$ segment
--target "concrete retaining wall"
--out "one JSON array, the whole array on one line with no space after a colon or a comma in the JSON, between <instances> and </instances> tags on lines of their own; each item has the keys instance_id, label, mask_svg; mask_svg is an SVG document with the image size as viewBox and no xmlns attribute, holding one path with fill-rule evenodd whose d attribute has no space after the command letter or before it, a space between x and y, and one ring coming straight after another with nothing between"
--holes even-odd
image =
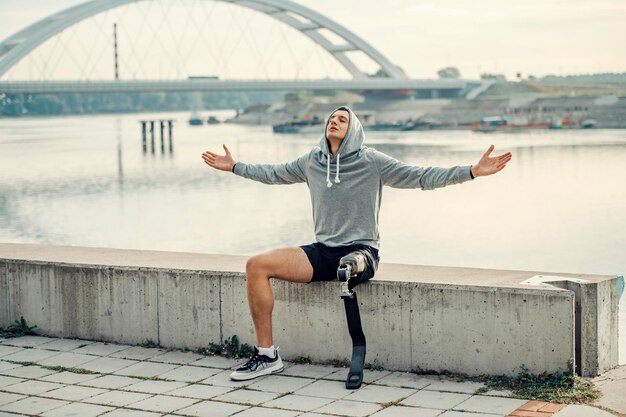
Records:
<instances>
[{"instance_id":1,"label":"concrete retaining wall","mask_svg":"<svg viewBox=\"0 0 626 417\"><path fill-rule=\"evenodd\" d=\"M617 307L611 301L616 280L610 277L586 277L581 304L581 329L575 336L575 290L544 284L520 284L537 274L532 272L445 268L382 264L376 279L357 288L364 330L368 340L368 362L390 369L450 371L471 374L516 374L523 367L534 373L566 371L575 354L575 339L579 339L582 374L594 375L617 365ZM197 348L236 335L244 342L253 344L255 339L247 304L243 257L145 251L6 244L0 244L0 326L5 327L22 315L47 335L133 343L152 341L166 347ZM320 362L336 359L348 360L351 345L337 283L296 284L273 280L276 302L274 312L274 340L287 360L303 355Z\"/></svg>"}]
</instances>

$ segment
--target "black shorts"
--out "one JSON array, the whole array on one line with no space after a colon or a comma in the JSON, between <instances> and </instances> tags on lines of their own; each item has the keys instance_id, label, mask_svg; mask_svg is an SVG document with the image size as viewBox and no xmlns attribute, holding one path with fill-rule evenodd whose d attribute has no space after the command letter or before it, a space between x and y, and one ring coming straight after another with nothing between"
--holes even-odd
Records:
<instances>
[{"instance_id":1,"label":"black shorts","mask_svg":"<svg viewBox=\"0 0 626 417\"><path fill-rule=\"evenodd\" d=\"M364 254L366 261L366 269L358 279L357 283L365 282L373 277L377 269L379 260L378 250L373 247L361 244L356 244L348 246L336 247L330 247L320 243L315 243L308 245L300 246L305 252L313 268L313 277L311 282L320 281L330 281L337 280L337 271L340 259L347 254L358 251Z\"/></svg>"}]
</instances>

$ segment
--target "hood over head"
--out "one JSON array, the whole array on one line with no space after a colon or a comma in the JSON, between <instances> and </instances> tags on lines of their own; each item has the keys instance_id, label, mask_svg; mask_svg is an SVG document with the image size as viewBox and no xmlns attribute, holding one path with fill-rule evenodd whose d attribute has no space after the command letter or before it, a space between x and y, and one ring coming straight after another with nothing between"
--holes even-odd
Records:
<instances>
[{"instance_id":1,"label":"hood over head","mask_svg":"<svg viewBox=\"0 0 626 417\"><path fill-rule=\"evenodd\" d=\"M328 188L332 187L332 183L330 180L330 168L331 152L326 134L327 127L331 117L337 110L346 110L349 114L349 125L345 136L341 143L336 156L336 173L334 183L340 183L340 161L342 157L344 158L356 153L360 150L363 144L365 137L363 128L360 122L352 110L346 106L341 106L331 112L327 119L324 131L324 135L320 142L320 146L322 153L326 158L327 168L326 182Z\"/></svg>"},{"instance_id":2,"label":"hood over head","mask_svg":"<svg viewBox=\"0 0 626 417\"><path fill-rule=\"evenodd\" d=\"M337 153L338 157L340 155L344 157L360 150L364 142L365 137L363 128L358 118L350 108L346 106L341 106L332 111L327 118L322 139L320 141L320 147L324 155L331 155L329 144L326 136L326 132L330 118L337 110L346 110L349 114L349 124L348 129Z\"/></svg>"}]
</instances>

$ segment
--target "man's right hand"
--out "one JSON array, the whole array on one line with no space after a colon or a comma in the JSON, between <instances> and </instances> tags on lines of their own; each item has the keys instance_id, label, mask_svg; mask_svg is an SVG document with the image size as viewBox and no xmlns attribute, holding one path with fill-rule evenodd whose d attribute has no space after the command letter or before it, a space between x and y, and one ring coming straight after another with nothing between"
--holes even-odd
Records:
<instances>
[{"instance_id":1,"label":"man's right hand","mask_svg":"<svg viewBox=\"0 0 626 417\"><path fill-rule=\"evenodd\" d=\"M206 164L216 169L224 171L232 171L235 162L228 148L224 144L223 147L226 153L224 156L213 153L214 152L207 151L202 154L202 157Z\"/></svg>"}]
</instances>

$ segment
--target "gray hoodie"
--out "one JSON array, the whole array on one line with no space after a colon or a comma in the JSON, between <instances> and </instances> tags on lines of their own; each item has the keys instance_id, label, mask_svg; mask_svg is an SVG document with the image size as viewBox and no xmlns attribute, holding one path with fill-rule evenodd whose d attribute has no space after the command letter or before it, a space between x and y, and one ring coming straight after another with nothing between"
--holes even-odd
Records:
<instances>
[{"instance_id":1,"label":"gray hoodie","mask_svg":"<svg viewBox=\"0 0 626 417\"><path fill-rule=\"evenodd\" d=\"M318 147L314 147L310 152L289 163L273 165L236 163L233 172L240 176L268 184L289 184L306 182L310 191L316 241L332 247L351 245L357 243L379 248L378 222L383 186L386 185L397 188L419 188L423 190L430 190L471 180L470 166L459 166L450 168L422 167L410 166L376 150L363 145L365 137L362 125L354 113L348 107L339 107L349 112L350 117L348 130L336 156L332 155L325 133L326 129Z\"/></svg>"}]
</instances>

